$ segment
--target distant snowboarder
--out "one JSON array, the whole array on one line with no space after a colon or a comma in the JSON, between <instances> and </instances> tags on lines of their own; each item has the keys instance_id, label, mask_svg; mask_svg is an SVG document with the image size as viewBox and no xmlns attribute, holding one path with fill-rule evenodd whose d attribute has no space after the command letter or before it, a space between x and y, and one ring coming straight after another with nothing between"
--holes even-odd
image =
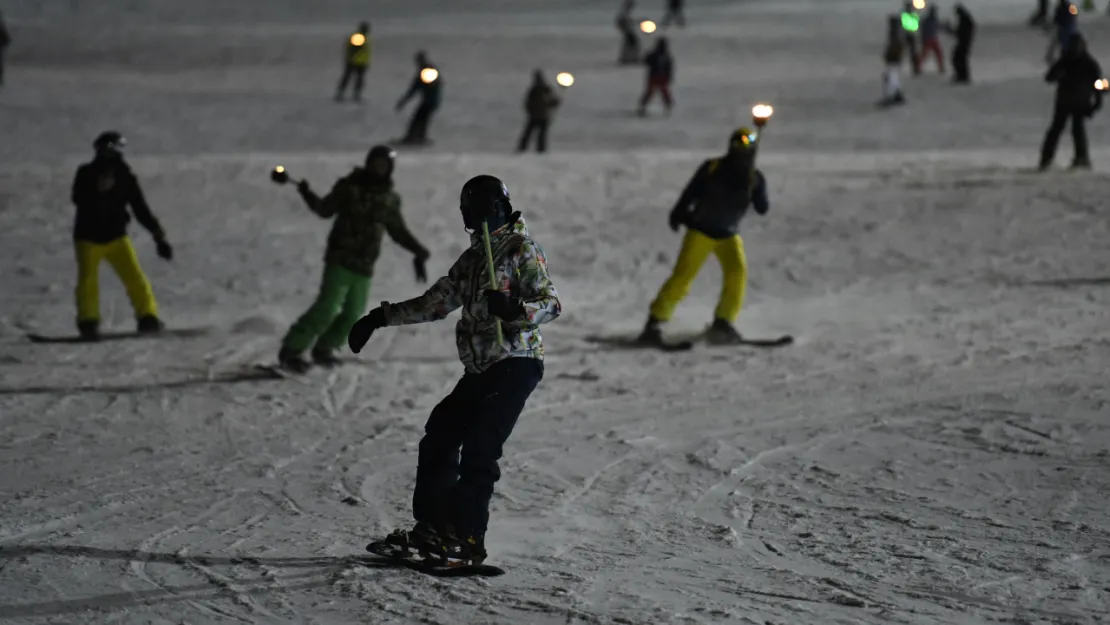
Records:
<instances>
[{"instance_id":1,"label":"distant snowboarder","mask_svg":"<svg viewBox=\"0 0 1110 625\"><path fill-rule=\"evenodd\" d=\"M301 354L311 347L313 360L324 367L338 363L335 351L342 346L352 326L365 312L375 263L380 254L383 233L387 233L394 241L414 255L413 260L417 281L426 282L425 264L430 255L427 249L419 243L406 226L401 213L401 198L393 187L392 177L396 153L388 146L378 145L369 150L364 167L358 167L337 182L325 197L319 198L304 180L296 188L311 211L323 218L336 217L328 239L323 280L315 302L296 322L284 337L279 356L279 366L294 372L304 372L311 366Z\"/></svg>"},{"instance_id":2,"label":"distant snowboarder","mask_svg":"<svg viewBox=\"0 0 1110 625\"><path fill-rule=\"evenodd\" d=\"M635 0L624 0L621 9L616 19L616 26L621 36L621 49L618 61L623 64L636 64L641 62L641 57L639 36L636 29L636 23L632 13L635 6Z\"/></svg>"},{"instance_id":3,"label":"distant snowboarder","mask_svg":"<svg viewBox=\"0 0 1110 625\"><path fill-rule=\"evenodd\" d=\"M905 103L905 99L901 89L900 74L905 44L902 34L902 28L898 16L891 16L888 21L888 32L886 44L883 53L884 70L882 74L883 96L879 106L888 106Z\"/></svg>"},{"instance_id":4,"label":"distant snowboarder","mask_svg":"<svg viewBox=\"0 0 1110 625\"><path fill-rule=\"evenodd\" d=\"M4 57L5 49L11 44L11 38L4 21L2 12L0 12L0 86L4 85Z\"/></svg>"},{"instance_id":5,"label":"distant snowboarder","mask_svg":"<svg viewBox=\"0 0 1110 625\"><path fill-rule=\"evenodd\" d=\"M743 305L747 279L747 266L742 238L738 234L739 224L751 204L760 215L767 213L769 206L764 175L754 165L758 131L742 126L731 135L727 154L723 157L704 161L686 187L670 214L669 225L675 231L686 225L687 231L672 274L662 287L651 306L649 318L638 341L643 344L663 346L660 324L669 321L676 307L687 294L698 272L710 254L714 254L722 266L723 284L713 321L706 336L709 343L722 345L739 344L743 338L733 325Z\"/></svg>"},{"instance_id":6,"label":"distant snowboarder","mask_svg":"<svg viewBox=\"0 0 1110 625\"><path fill-rule=\"evenodd\" d=\"M442 78L437 67L430 62L425 51L421 50L417 52L414 58L417 69L409 88L397 103L395 109L399 112L413 96L420 93L420 102L411 119L405 135L401 142L407 144L422 144L428 142L427 131L432 116L441 104L442 92Z\"/></svg>"},{"instance_id":7,"label":"distant snowboarder","mask_svg":"<svg viewBox=\"0 0 1110 625\"><path fill-rule=\"evenodd\" d=\"M916 76L921 74L922 56L917 42L920 25L920 18L913 4L912 0L906 0L903 10L900 17L903 29L903 34L907 52L909 52L912 72Z\"/></svg>"},{"instance_id":8,"label":"distant snowboarder","mask_svg":"<svg viewBox=\"0 0 1110 625\"><path fill-rule=\"evenodd\" d=\"M1063 53L1071 37L1079 32L1078 25L1078 7L1068 0L1059 0L1053 16L1053 24L1055 28L1054 36L1050 39L1050 43L1045 57L1046 63L1051 64L1056 60L1057 49Z\"/></svg>"},{"instance_id":9,"label":"distant snowboarder","mask_svg":"<svg viewBox=\"0 0 1110 625\"><path fill-rule=\"evenodd\" d=\"M1102 78L1101 65L1089 54L1085 40L1080 33L1074 33L1068 41L1063 54L1046 73L1046 82L1057 84L1053 117L1042 144L1039 169L1043 171L1050 167L1054 158L1059 138L1067 121L1071 119L1074 147L1074 157L1071 168L1091 168L1085 122L1102 106L1102 92L1095 88L1095 83Z\"/></svg>"},{"instance_id":10,"label":"distant snowboarder","mask_svg":"<svg viewBox=\"0 0 1110 625\"><path fill-rule=\"evenodd\" d=\"M684 6L684 0L667 0L667 7L666 12L661 21L661 26L668 27L674 21L680 27L685 27Z\"/></svg>"},{"instance_id":11,"label":"distant snowboarder","mask_svg":"<svg viewBox=\"0 0 1110 625\"><path fill-rule=\"evenodd\" d=\"M106 259L124 285L136 317L138 333L157 333L163 329L151 284L140 267L136 252L126 230L131 217L127 209L128 205L140 224L149 231L154 238L159 257L172 261L173 251L159 222L151 212L137 180L122 155L126 140L117 131L105 131L93 143L96 153L94 159L78 168L72 188L72 201L77 207L73 233L78 267L76 294L78 331L84 340L95 341L100 339L99 280L99 264Z\"/></svg>"},{"instance_id":12,"label":"distant snowboarder","mask_svg":"<svg viewBox=\"0 0 1110 625\"><path fill-rule=\"evenodd\" d=\"M957 23L955 27L950 24L946 24L946 30L956 38L956 43L952 56L952 64L955 75L952 83L959 84L971 84L971 77L969 63L969 57L976 30L976 25L970 13L962 3L958 3L954 6L957 17Z\"/></svg>"},{"instance_id":13,"label":"distant snowboarder","mask_svg":"<svg viewBox=\"0 0 1110 625\"><path fill-rule=\"evenodd\" d=\"M526 95L524 105L527 118L526 124L518 143L517 152L526 152L533 132L537 134L536 151L542 153L547 150L547 132L554 110L560 105L560 100L555 91L545 79L542 70L536 69L533 75L533 82Z\"/></svg>"},{"instance_id":14,"label":"distant snowboarder","mask_svg":"<svg viewBox=\"0 0 1110 625\"><path fill-rule=\"evenodd\" d=\"M370 23L365 21L360 23L358 30L350 36L344 47L344 70L335 95L335 101L342 101L349 81L354 77L353 91L354 99L360 102L364 81L364 76L371 63L372 51L372 40L370 34Z\"/></svg>"},{"instance_id":15,"label":"distant snowboarder","mask_svg":"<svg viewBox=\"0 0 1110 625\"><path fill-rule=\"evenodd\" d=\"M639 116L647 116L647 106L657 90L660 94L663 100L666 112L670 113L673 107L673 101L670 89L674 73L674 59L670 52L667 39L664 37L659 39L653 51L647 55L644 62L647 67L647 72L645 90L640 100L638 111Z\"/></svg>"},{"instance_id":16,"label":"distant snowboarder","mask_svg":"<svg viewBox=\"0 0 1110 625\"><path fill-rule=\"evenodd\" d=\"M544 343L538 326L559 317L563 308L548 274L544 252L531 237L519 212L514 212L506 186L494 176L482 175L469 180L462 189L460 203L464 226L471 231L471 244L445 276L420 297L396 304L384 302L352 327L348 344L357 354L375 331L383 327L437 321L461 307L462 315L456 326L456 342L465 373L452 392L432 410L421 441L412 510L416 523L412 530L396 530L373 547L392 546L402 552L411 549L428 552L449 560L480 564L486 557L485 538L489 516L489 503L500 472L497 461L528 398L543 376ZM491 233L487 243L483 234L486 225ZM503 345L497 344L503 326Z\"/></svg>"},{"instance_id":17,"label":"distant snowboarder","mask_svg":"<svg viewBox=\"0 0 1110 625\"><path fill-rule=\"evenodd\" d=\"M921 62L922 66L930 54L934 54L940 75L945 73L945 63L944 56L940 41L940 21L936 4L929 6L922 21L920 30L922 43Z\"/></svg>"}]
</instances>

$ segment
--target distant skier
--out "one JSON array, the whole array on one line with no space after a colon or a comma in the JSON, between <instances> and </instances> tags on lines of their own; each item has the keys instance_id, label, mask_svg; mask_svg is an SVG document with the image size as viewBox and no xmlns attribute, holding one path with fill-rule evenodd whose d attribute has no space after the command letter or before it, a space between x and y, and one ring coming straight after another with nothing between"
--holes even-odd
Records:
<instances>
[{"instance_id":1,"label":"distant skier","mask_svg":"<svg viewBox=\"0 0 1110 625\"><path fill-rule=\"evenodd\" d=\"M1088 52L1085 39L1078 33L1074 33L1068 41L1063 54L1046 73L1046 82L1057 83L1053 118L1042 145L1039 169L1043 171L1051 167L1059 138L1067 121L1071 119L1074 150L1073 168L1091 168L1085 125L1085 120L1091 117L1102 106L1102 92L1095 88L1095 82L1103 76L1100 65Z\"/></svg>"},{"instance_id":2,"label":"distant skier","mask_svg":"<svg viewBox=\"0 0 1110 625\"><path fill-rule=\"evenodd\" d=\"M536 69L533 75L533 82L526 95L524 105L527 121L517 147L517 152L523 152L527 150L533 131L537 134L536 148L537 152L545 152L547 148L547 132L554 110L560 105L560 100L551 86L545 79L542 70Z\"/></svg>"},{"instance_id":3,"label":"distant skier","mask_svg":"<svg viewBox=\"0 0 1110 625\"><path fill-rule=\"evenodd\" d=\"M661 22L662 26L667 27L674 21L680 27L685 27L684 6L684 0L667 0L667 7L666 12Z\"/></svg>"},{"instance_id":4,"label":"distant skier","mask_svg":"<svg viewBox=\"0 0 1110 625\"><path fill-rule=\"evenodd\" d=\"M885 106L904 103L905 99L901 90L900 73L903 58L904 44L901 25L898 16L891 16L888 21L888 35L883 54L884 67L883 78L883 97L879 104Z\"/></svg>"},{"instance_id":5,"label":"distant skier","mask_svg":"<svg viewBox=\"0 0 1110 625\"><path fill-rule=\"evenodd\" d=\"M623 64L638 64L641 60L640 43L635 20L631 13L635 7L635 0L624 0L621 9L616 19L616 25L622 40L619 62Z\"/></svg>"},{"instance_id":6,"label":"distant skier","mask_svg":"<svg viewBox=\"0 0 1110 625\"><path fill-rule=\"evenodd\" d=\"M1055 28L1054 37L1050 39L1049 47L1045 57L1046 63L1052 64L1056 58L1057 49L1062 54L1072 36L1078 33L1078 7L1068 0L1059 0L1053 16L1053 24Z\"/></svg>"},{"instance_id":7,"label":"distant skier","mask_svg":"<svg viewBox=\"0 0 1110 625\"><path fill-rule=\"evenodd\" d=\"M957 25L953 28L951 24L946 24L946 30L956 38L956 43L952 56L952 63L955 74L952 83L961 84L970 84L971 78L969 63L969 57L976 30L976 24L967 8L962 3L958 3L954 6L957 17Z\"/></svg>"},{"instance_id":8,"label":"distant skier","mask_svg":"<svg viewBox=\"0 0 1110 625\"><path fill-rule=\"evenodd\" d=\"M4 21L2 12L0 12L0 86L4 85L4 57L5 49L11 44L11 38Z\"/></svg>"},{"instance_id":9,"label":"distant skier","mask_svg":"<svg viewBox=\"0 0 1110 625\"><path fill-rule=\"evenodd\" d=\"M1029 17L1028 24L1031 27L1039 27L1044 28L1048 26L1048 10L1049 0L1037 0L1037 7L1033 14Z\"/></svg>"},{"instance_id":10,"label":"distant skier","mask_svg":"<svg viewBox=\"0 0 1110 625\"><path fill-rule=\"evenodd\" d=\"M672 274L662 287L651 306L649 318L638 341L650 345L662 345L661 324L669 321L676 307L687 294L700 269L709 255L714 254L722 266L723 284L713 321L706 338L711 344L737 344L743 339L733 326L743 304L747 279L747 267L742 238L738 235L739 224L751 204L759 215L766 214L769 208L765 177L753 166L758 138L757 131L742 126L730 136L728 152L724 157L703 161L670 213L669 222L672 231L686 225L687 231Z\"/></svg>"},{"instance_id":11,"label":"distant skier","mask_svg":"<svg viewBox=\"0 0 1110 625\"><path fill-rule=\"evenodd\" d=\"M172 260L173 251L160 224L150 210L137 180L121 154L126 142L119 132L107 131L98 136L93 144L96 151L94 159L78 168L72 188L72 201L77 207L73 233L78 267L78 278L76 290L77 326L82 339L92 341L99 340L99 264L106 259L124 285L136 317L138 333L158 333L163 329L151 284L140 267L136 252L126 230L131 217L127 209L128 205L140 224L154 236L158 255L166 260Z\"/></svg>"},{"instance_id":12,"label":"distant skier","mask_svg":"<svg viewBox=\"0 0 1110 625\"><path fill-rule=\"evenodd\" d=\"M413 504L414 528L408 531L399 529L375 544L427 551L454 560L478 563L486 559L485 538L489 516L489 503L500 472L497 462L528 398L543 376L544 345L539 326L560 316L563 307L549 277L544 252L530 236L520 213L513 211L508 190L499 179L484 174L468 181L462 189L460 203L464 226L471 231L471 243L448 272L420 297L396 304L384 302L352 327L348 344L357 354L378 328L441 320L460 307L463 313L456 327L456 342L465 373L453 390L432 410L420 445ZM491 289L487 253L482 234L484 221L488 225L497 289ZM496 324L499 319L503 329L503 345L498 346Z\"/></svg>"},{"instance_id":13,"label":"distant skier","mask_svg":"<svg viewBox=\"0 0 1110 625\"><path fill-rule=\"evenodd\" d=\"M940 22L936 5L930 5L922 21L920 30L922 42L921 62L922 66L931 52L935 56L939 73L945 75L945 65L944 56L940 41Z\"/></svg>"},{"instance_id":14,"label":"distant skier","mask_svg":"<svg viewBox=\"0 0 1110 625\"><path fill-rule=\"evenodd\" d=\"M430 62L425 51L421 50L416 53L414 58L417 69L409 88L397 103L395 109L399 112L414 95L420 93L420 102L411 119L407 130L402 142L406 144L422 144L428 142L427 133L431 118L441 104L442 92L442 78L437 67Z\"/></svg>"},{"instance_id":15,"label":"distant skier","mask_svg":"<svg viewBox=\"0 0 1110 625\"><path fill-rule=\"evenodd\" d=\"M917 43L918 33L920 25L920 18L913 4L912 0L906 0L901 16L904 38L906 49L910 54L911 68L915 76L921 74L922 56Z\"/></svg>"},{"instance_id":16,"label":"distant skier","mask_svg":"<svg viewBox=\"0 0 1110 625\"><path fill-rule=\"evenodd\" d=\"M372 40L370 34L370 22L362 21L359 26L357 32L351 35L345 45L344 52L344 70L335 97L335 101L342 101L344 97L346 88L350 79L354 76L353 93L355 101L360 101L364 82L364 75L371 63L372 51Z\"/></svg>"},{"instance_id":17,"label":"distant skier","mask_svg":"<svg viewBox=\"0 0 1110 625\"><path fill-rule=\"evenodd\" d=\"M387 233L399 245L414 255L413 263L418 282L426 282L425 264L430 255L407 228L401 213L401 198L393 187L392 177L396 153L386 145L373 146L367 155L364 167L356 167L351 173L337 181L330 192L323 198L318 197L303 180L297 190L311 211L323 218L336 217L328 238L322 285L314 303L296 322L284 337L279 356L279 365L294 372L305 372L311 365L301 356L305 350L312 348L312 358L318 365L331 366L339 362L334 351L342 346L352 326L365 312L375 263L380 254L383 233Z\"/></svg>"},{"instance_id":18,"label":"distant skier","mask_svg":"<svg viewBox=\"0 0 1110 625\"><path fill-rule=\"evenodd\" d=\"M647 72L645 90L640 100L638 111L638 115L647 116L647 106L657 90L660 93L667 113L671 112L673 105L673 101L670 89L674 73L674 60L670 52L667 38L661 37L652 52L648 54L644 61L647 67Z\"/></svg>"}]
</instances>

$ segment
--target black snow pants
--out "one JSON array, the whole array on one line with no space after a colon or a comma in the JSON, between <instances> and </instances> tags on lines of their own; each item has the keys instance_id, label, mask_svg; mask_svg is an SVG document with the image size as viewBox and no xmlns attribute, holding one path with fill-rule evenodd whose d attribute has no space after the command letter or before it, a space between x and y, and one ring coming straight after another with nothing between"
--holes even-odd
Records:
<instances>
[{"instance_id":1,"label":"black snow pants","mask_svg":"<svg viewBox=\"0 0 1110 625\"><path fill-rule=\"evenodd\" d=\"M346 65L337 89L336 98L341 99L344 95L347 86L353 75L354 78L353 92L355 99L360 99L364 81L364 75L366 71L366 67L364 67L348 64Z\"/></svg>"},{"instance_id":2,"label":"black snow pants","mask_svg":"<svg viewBox=\"0 0 1110 625\"><path fill-rule=\"evenodd\" d=\"M954 82L959 83L970 83L971 79L970 75L969 58L971 43L958 40L952 55L952 65L955 73Z\"/></svg>"},{"instance_id":3,"label":"black snow pants","mask_svg":"<svg viewBox=\"0 0 1110 625\"><path fill-rule=\"evenodd\" d=\"M434 408L425 427L425 434L420 443L417 475L413 501L414 519L440 527L453 524L460 536L481 536L485 534L489 518L489 503L500 472L498 465L503 445L510 435L530 395L542 378L544 367L540 360L521 357L500 361L481 374L466 373L447 397Z\"/></svg>"},{"instance_id":4,"label":"black snow pants","mask_svg":"<svg viewBox=\"0 0 1110 625\"><path fill-rule=\"evenodd\" d=\"M1053 161L1060 136L1069 118L1071 119L1074 150L1073 164L1085 164L1089 163L1088 143L1085 128L1085 122L1088 112L1088 108L1080 104L1061 99L1057 99L1054 110L1053 118L1044 138L1041 151L1040 166L1046 166Z\"/></svg>"},{"instance_id":5,"label":"black snow pants","mask_svg":"<svg viewBox=\"0 0 1110 625\"><path fill-rule=\"evenodd\" d=\"M517 151L522 152L527 150L533 132L537 133L537 152L546 152L547 144L547 133L549 124L549 120L543 119L529 118L518 142Z\"/></svg>"},{"instance_id":6,"label":"black snow pants","mask_svg":"<svg viewBox=\"0 0 1110 625\"><path fill-rule=\"evenodd\" d=\"M410 121L404 140L408 142L422 142L427 140L427 133L430 120L437 107L433 105L422 102L415 111Z\"/></svg>"}]
</instances>

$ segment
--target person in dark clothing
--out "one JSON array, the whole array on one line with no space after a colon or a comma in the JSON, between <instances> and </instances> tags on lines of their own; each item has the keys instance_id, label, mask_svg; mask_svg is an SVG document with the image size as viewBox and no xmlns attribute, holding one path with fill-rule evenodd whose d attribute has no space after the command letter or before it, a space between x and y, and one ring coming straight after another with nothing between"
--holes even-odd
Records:
<instances>
[{"instance_id":1,"label":"person in dark clothing","mask_svg":"<svg viewBox=\"0 0 1110 625\"><path fill-rule=\"evenodd\" d=\"M921 71L922 54L918 46L918 33L920 20L916 9L913 4L912 0L907 0L904 5L904 8L901 16L902 20L904 41L910 56L911 68L915 76L920 75Z\"/></svg>"},{"instance_id":2,"label":"person in dark clothing","mask_svg":"<svg viewBox=\"0 0 1110 625\"><path fill-rule=\"evenodd\" d=\"M670 53L667 39L664 37L659 39L653 51L644 59L647 69L646 87L639 104L638 114L645 117L647 113L646 108L656 91L660 92L668 115L673 107L673 101L670 91L670 86L673 79L674 69L674 60Z\"/></svg>"},{"instance_id":3,"label":"person in dark clothing","mask_svg":"<svg viewBox=\"0 0 1110 625\"><path fill-rule=\"evenodd\" d=\"M1053 24L1055 28L1055 33L1050 42L1045 58L1046 63L1051 64L1055 61L1058 49L1062 54L1067 46L1071 36L1078 33L1078 8L1069 0L1059 0L1053 16Z\"/></svg>"},{"instance_id":4,"label":"person in dark clothing","mask_svg":"<svg viewBox=\"0 0 1110 625\"><path fill-rule=\"evenodd\" d=\"M1029 17L1028 25L1031 27L1039 27L1043 28L1048 26L1048 10L1049 0L1037 0L1037 7L1033 14Z\"/></svg>"},{"instance_id":5,"label":"person in dark clothing","mask_svg":"<svg viewBox=\"0 0 1110 625\"><path fill-rule=\"evenodd\" d=\"M936 5L930 5L926 12L925 16L921 22L921 34L922 46L921 59L922 65L930 53L934 55L938 66L939 73L943 75L945 72L945 62L939 38L940 22Z\"/></svg>"},{"instance_id":6,"label":"person in dark clothing","mask_svg":"<svg viewBox=\"0 0 1110 625\"><path fill-rule=\"evenodd\" d=\"M536 69L533 76L533 82L526 96L524 104L527 120L526 124L517 146L517 152L523 152L527 150L533 132L537 133L536 152L545 152L547 144L547 133L553 112L560 105L560 100L553 89L545 79L541 70Z\"/></svg>"},{"instance_id":7,"label":"person in dark clothing","mask_svg":"<svg viewBox=\"0 0 1110 625\"><path fill-rule=\"evenodd\" d=\"M675 231L685 225L687 230L674 270L651 305L649 318L638 341L650 345L662 344L661 324L669 320L678 304L687 294L701 267L710 254L716 255L723 269L723 283L714 318L706 337L711 344L735 344L743 338L732 326L742 307L747 283L747 266L743 243L738 233L739 225L749 206L753 206L758 214L766 214L769 209L765 177L754 166L759 132L742 126L730 138L728 153L724 157L704 161L684 190L670 214L669 225Z\"/></svg>"},{"instance_id":8,"label":"person in dark clothing","mask_svg":"<svg viewBox=\"0 0 1110 625\"><path fill-rule=\"evenodd\" d=\"M883 80L883 96L878 105L885 107L904 103L905 99L901 89L900 74L904 49L904 40L902 36L902 28L898 16L891 16L888 21L888 35L883 54L884 65Z\"/></svg>"},{"instance_id":9,"label":"person in dark clothing","mask_svg":"<svg viewBox=\"0 0 1110 625\"><path fill-rule=\"evenodd\" d=\"M1090 117L1102 106L1102 92L1094 86L1101 77L1100 64L1089 54L1085 39L1077 32L1070 37L1062 56L1048 71L1045 78L1048 83L1057 83L1053 117L1042 144L1039 169L1044 171L1052 165L1059 137L1070 117L1075 151L1071 168L1091 168L1084 120Z\"/></svg>"},{"instance_id":10,"label":"person in dark clothing","mask_svg":"<svg viewBox=\"0 0 1110 625\"><path fill-rule=\"evenodd\" d=\"M370 23L365 21L360 23L358 31L350 36L344 47L344 70L335 97L335 101L342 101L349 81L354 77L353 91L355 100L360 102L364 81L364 75L370 65L372 53L372 41L370 35Z\"/></svg>"},{"instance_id":11,"label":"person in dark clothing","mask_svg":"<svg viewBox=\"0 0 1110 625\"><path fill-rule=\"evenodd\" d=\"M8 31L4 22L2 13L0 13L0 86L2 86L4 82L4 57L5 49L10 45L11 39Z\"/></svg>"},{"instance_id":12,"label":"person in dark clothing","mask_svg":"<svg viewBox=\"0 0 1110 625\"><path fill-rule=\"evenodd\" d=\"M684 0L667 0L667 9L661 23L665 27L670 25L674 21L680 27L685 27L684 8Z\"/></svg>"},{"instance_id":13,"label":"person in dark clothing","mask_svg":"<svg viewBox=\"0 0 1110 625\"><path fill-rule=\"evenodd\" d=\"M150 282L143 272L126 229L131 217L127 210L128 205L138 222L153 235L159 256L167 260L172 260L173 251L160 224L150 210L137 180L121 154L126 142L119 132L106 131L94 141L95 159L78 167L72 189L72 200L77 209L73 232L78 268L78 280L75 294L77 303L77 327L83 339L92 341L99 340L99 264L106 259L125 287L135 313L139 333L157 333L163 328Z\"/></svg>"},{"instance_id":14,"label":"person in dark clothing","mask_svg":"<svg viewBox=\"0 0 1110 625\"><path fill-rule=\"evenodd\" d=\"M616 19L616 26L621 35L622 42L619 62L623 64L634 64L640 62L640 45L639 36L636 30L635 20L632 15L632 11L635 7L635 0L624 0L621 10Z\"/></svg>"},{"instance_id":15,"label":"person in dark clothing","mask_svg":"<svg viewBox=\"0 0 1110 625\"><path fill-rule=\"evenodd\" d=\"M395 109L399 112L413 96L419 93L421 100L411 119L402 143L411 144L422 144L428 142L427 133L430 119L441 103L442 79L436 66L430 62L425 51L421 50L417 52L414 59L417 69L409 88L397 103Z\"/></svg>"},{"instance_id":16,"label":"person in dark clothing","mask_svg":"<svg viewBox=\"0 0 1110 625\"><path fill-rule=\"evenodd\" d=\"M969 61L969 57L976 30L976 25L970 13L962 3L958 3L955 7L957 18L957 24L954 29L951 24L946 24L946 30L956 38L956 44L952 56L952 63L955 74L952 83L961 84L970 84L971 80Z\"/></svg>"}]
</instances>

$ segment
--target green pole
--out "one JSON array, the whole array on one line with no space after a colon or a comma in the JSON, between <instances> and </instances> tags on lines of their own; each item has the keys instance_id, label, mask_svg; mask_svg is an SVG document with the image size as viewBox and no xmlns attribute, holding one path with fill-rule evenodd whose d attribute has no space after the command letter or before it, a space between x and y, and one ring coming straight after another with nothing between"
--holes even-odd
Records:
<instances>
[{"instance_id":1,"label":"green pole","mask_svg":"<svg viewBox=\"0 0 1110 625\"><path fill-rule=\"evenodd\" d=\"M483 240L487 259L490 283L490 289L499 290L496 281L496 274L493 259L489 228L487 222L483 219ZM502 348L504 340L500 318L495 318L496 338L498 346Z\"/></svg>"}]
</instances>

